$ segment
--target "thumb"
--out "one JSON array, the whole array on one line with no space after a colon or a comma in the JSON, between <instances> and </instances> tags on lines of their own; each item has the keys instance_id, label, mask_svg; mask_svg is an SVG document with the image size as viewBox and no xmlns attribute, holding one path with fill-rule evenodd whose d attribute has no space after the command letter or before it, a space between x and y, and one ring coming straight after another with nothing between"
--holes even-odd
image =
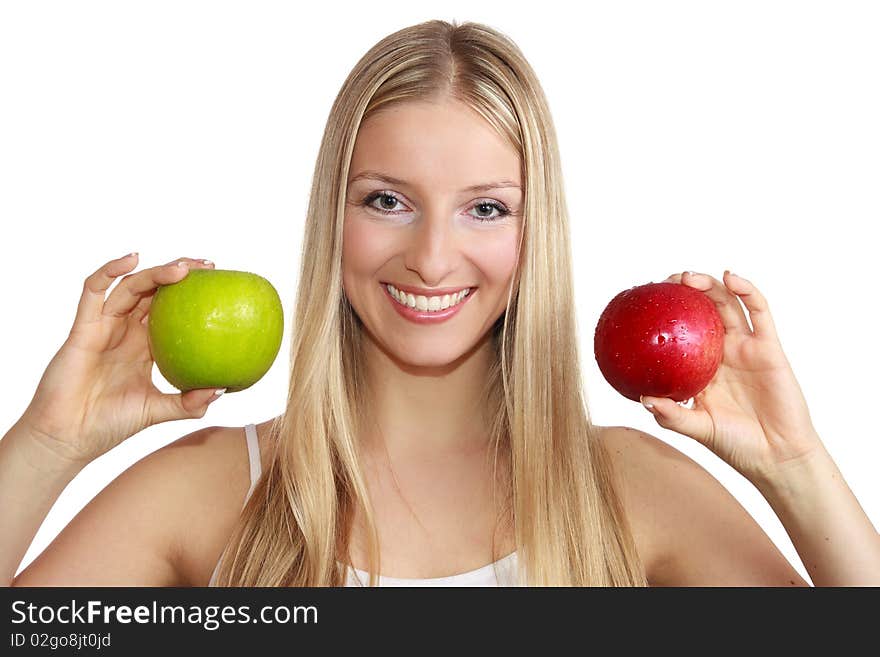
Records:
<instances>
[{"instance_id":1,"label":"thumb","mask_svg":"<svg viewBox=\"0 0 880 657\"><path fill-rule=\"evenodd\" d=\"M151 409L151 415L154 424L172 420L201 418L206 414L208 406L222 395L226 389L206 388L202 389L196 389L180 393L164 393L159 395Z\"/></svg>"},{"instance_id":2,"label":"thumb","mask_svg":"<svg viewBox=\"0 0 880 657\"><path fill-rule=\"evenodd\" d=\"M711 420L706 411L698 408L690 409L680 405L673 399L662 397L654 397L642 395L640 400L647 410L653 414L655 419L660 426L690 437L708 447L711 434Z\"/></svg>"}]
</instances>

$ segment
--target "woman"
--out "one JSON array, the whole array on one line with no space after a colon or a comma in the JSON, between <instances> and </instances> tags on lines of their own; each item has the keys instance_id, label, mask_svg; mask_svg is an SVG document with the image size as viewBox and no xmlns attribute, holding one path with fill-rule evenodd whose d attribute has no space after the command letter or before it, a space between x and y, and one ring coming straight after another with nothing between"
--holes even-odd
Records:
<instances>
[{"instance_id":1,"label":"woman","mask_svg":"<svg viewBox=\"0 0 880 657\"><path fill-rule=\"evenodd\" d=\"M152 423L203 416L216 395L210 389L165 396L152 386L145 322L155 289L187 275L173 263L126 275L105 301L111 283L137 266L136 256L110 261L87 279L71 334L48 368L29 407L0 444L4 576L14 585L185 585L330 586L366 584L453 585L807 585L748 514L706 470L661 440L630 428L593 426L584 403L575 328L567 215L555 134L541 86L519 50L506 36L480 24L432 21L393 33L368 52L349 75L331 111L315 168L293 329L289 395L285 414L254 427L207 427L141 459L101 492L16 579L15 570L46 513L67 482L89 462ZM724 359L715 378L687 410L668 399L647 400L660 425L698 440L756 484L778 513L816 585L880 583L880 540L813 429L805 402L777 339L766 302L754 285L727 272L722 283L707 275L686 273L666 279L699 288L715 301L726 327ZM751 330L737 297L746 304L755 330ZM183 259L190 268L212 264Z\"/></svg>"}]
</instances>

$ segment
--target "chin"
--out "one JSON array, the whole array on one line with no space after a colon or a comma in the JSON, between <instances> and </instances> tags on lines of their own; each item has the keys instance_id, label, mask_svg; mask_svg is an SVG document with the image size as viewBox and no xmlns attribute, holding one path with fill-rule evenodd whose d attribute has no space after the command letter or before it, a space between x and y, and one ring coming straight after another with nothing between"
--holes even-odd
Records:
<instances>
[{"instance_id":1,"label":"chin","mask_svg":"<svg viewBox=\"0 0 880 657\"><path fill-rule=\"evenodd\" d=\"M443 344L433 343L429 341L409 340L402 340L398 338L388 342L382 341L380 347L387 356L402 368L407 369L434 369L438 370L455 368L471 354L473 347L465 343L450 344L447 337Z\"/></svg>"}]
</instances>

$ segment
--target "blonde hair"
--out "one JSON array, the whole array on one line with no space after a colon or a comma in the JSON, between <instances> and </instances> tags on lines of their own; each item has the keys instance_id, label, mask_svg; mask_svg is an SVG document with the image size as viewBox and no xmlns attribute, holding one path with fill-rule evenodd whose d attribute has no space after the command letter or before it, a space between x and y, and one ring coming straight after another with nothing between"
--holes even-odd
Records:
<instances>
[{"instance_id":1,"label":"blonde hair","mask_svg":"<svg viewBox=\"0 0 880 657\"><path fill-rule=\"evenodd\" d=\"M520 154L525 189L518 264L509 288L506 311L492 327L493 358L482 401L490 419L491 445L508 453L506 507L512 517L520 584L528 586L645 586L645 575L614 481L610 458L591 423L581 387L568 224L557 141L546 99L534 72L510 37L484 25L433 20L403 29L384 38L362 57L343 84L329 115L314 172L303 244L300 276L292 326L290 379L286 411L270 427L271 462L244 508L223 555L216 582L221 586L344 586L353 510L360 509L366 522L371 587L376 584L380 565L379 541L356 438L366 422L365 381L361 356L362 324L345 297L342 285L342 240L347 181L358 128L372 113L399 103L453 99L464 103L488 121Z\"/></svg>"}]
</instances>

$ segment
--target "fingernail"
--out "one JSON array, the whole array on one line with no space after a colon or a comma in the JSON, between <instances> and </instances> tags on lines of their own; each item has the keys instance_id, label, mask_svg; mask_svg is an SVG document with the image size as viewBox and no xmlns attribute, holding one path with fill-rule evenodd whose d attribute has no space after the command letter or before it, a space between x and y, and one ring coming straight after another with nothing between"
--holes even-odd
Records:
<instances>
[{"instance_id":1,"label":"fingernail","mask_svg":"<svg viewBox=\"0 0 880 657\"><path fill-rule=\"evenodd\" d=\"M210 265L214 264L213 261L207 259L203 259L205 260L202 260L202 263L206 265Z\"/></svg>"},{"instance_id":2,"label":"fingernail","mask_svg":"<svg viewBox=\"0 0 880 657\"><path fill-rule=\"evenodd\" d=\"M214 395L215 399L223 394L224 394L227 389L228 388L222 388L224 389L219 389L215 390Z\"/></svg>"},{"instance_id":3,"label":"fingernail","mask_svg":"<svg viewBox=\"0 0 880 657\"><path fill-rule=\"evenodd\" d=\"M177 264L178 267L186 269L187 267L188 269L188 263L187 263L184 261L179 261Z\"/></svg>"},{"instance_id":4,"label":"fingernail","mask_svg":"<svg viewBox=\"0 0 880 657\"><path fill-rule=\"evenodd\" d=\"M651 410L655 407L654 406L652 402L645 400L648 399L644 396L640 396L640 400L643 405L646 409Z\"/></svg>"}]
</instances>

